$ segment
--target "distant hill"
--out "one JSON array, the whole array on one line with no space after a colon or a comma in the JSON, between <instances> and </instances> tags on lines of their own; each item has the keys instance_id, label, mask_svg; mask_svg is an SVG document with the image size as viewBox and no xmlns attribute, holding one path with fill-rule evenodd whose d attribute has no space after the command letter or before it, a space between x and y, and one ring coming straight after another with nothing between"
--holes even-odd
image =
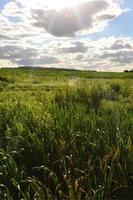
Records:
<instances>
[{"instance_id":1,"label":"distant hill","mask_svg":"<svg viewBox=\"0 0 133 200\"><path fill-rule=\"evenodd\" d=\"M85 70L75 69L61 68L48 68L44 67L32 66L19 66L19 69L32 69L39 70L37 69L46 70L56 71L54 70L59 71L63 71L61 70L66 71L80 71L78 72L82 71L95 72L97 71L93 70Z\"/></svg>"},{"instance_id":2,"label":"distant hill","mask_svg":"<svg viewBox=\"0 0 133 200\"><path fill-rule=\"evenodd\" d=\"M20 66L17 68L22 69L43 69L43 67L35 66Z\"/></svg>"}]
</instances>

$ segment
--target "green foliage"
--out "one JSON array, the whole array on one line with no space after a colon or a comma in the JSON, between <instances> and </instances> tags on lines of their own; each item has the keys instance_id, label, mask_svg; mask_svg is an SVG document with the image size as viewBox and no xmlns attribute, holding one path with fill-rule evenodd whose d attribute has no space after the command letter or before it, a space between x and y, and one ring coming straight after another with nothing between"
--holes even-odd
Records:
<instances>
[{"instance_id":1,"label":"green foliage","mask_svg":"<svg viewBox=\"0 0 133 200\"><path fill-rule=\"evenodd\" d=\"M14 83L11 82L5 85L0 85L0 96L0 199L7 200L40 200L44 199L49 200L62 200L66 199L75 200L102 200L111 199L114 194L122 188L127 188L133 184L133 123L133 95L132 80L126 74L94 73L74 71L26 70L2 70L0 72L0 77L8 77L7 79L13 79ZM74 78L74 84L70 84L73 76ZM122 80L123 76L126 79Z\"/></svg>"}]
</instances>

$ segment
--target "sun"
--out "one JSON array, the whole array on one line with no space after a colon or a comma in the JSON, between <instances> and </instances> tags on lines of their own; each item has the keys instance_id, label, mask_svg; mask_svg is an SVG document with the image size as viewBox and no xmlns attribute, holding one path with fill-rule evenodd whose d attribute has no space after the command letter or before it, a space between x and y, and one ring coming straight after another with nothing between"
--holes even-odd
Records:
<instances>
[{"instance_id":1,"label":"sun","mask_svg":"<svg viewBox=\"0 0 133 200\"><path fill-rule=\"evenodd\" d=\"M83 0L48 0L48 1L47 5L49 9L56 9L58 11L62 10L62 9L70 6L74 6L78 4L79 3L83 2Z\"/></svg>"}]
</instances>

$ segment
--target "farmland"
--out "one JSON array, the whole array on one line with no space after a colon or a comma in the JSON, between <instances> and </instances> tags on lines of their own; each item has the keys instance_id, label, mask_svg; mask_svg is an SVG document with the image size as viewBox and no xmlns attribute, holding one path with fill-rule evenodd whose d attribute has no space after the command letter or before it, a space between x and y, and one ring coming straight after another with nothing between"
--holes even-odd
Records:
<instances>
[{"instance_id":1,"label":"farmland","mask_svg":"<svg viewBox=\"0 0 133 200\"><path fill-rule=\"evenodd\" d=\"M115 73L93 72L86 72L67 70L58 70L6 69L0 69L0 199L7 200L67 200L100 200L115 199L123 199L128 200L124 193L117 194L116 189L125 188L130 187L133 183L133 73Z\"/></svg>"}]
</instances>

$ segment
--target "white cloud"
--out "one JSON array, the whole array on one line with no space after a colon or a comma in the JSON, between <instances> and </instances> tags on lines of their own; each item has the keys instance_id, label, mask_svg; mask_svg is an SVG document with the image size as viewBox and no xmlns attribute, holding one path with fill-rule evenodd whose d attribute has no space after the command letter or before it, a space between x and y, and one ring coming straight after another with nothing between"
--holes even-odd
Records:
<instances>
[{"instance_id":1,"label":"white cloud","mask_svg":"<svg viewBox=\"0 0 133 200\"><path fill-rule=\"evenodd\" d=\"M9 60L5 60L3 59L1 60L0 58L0 68L17 68L18 66L18 65L14 63Z\"/></svg>"}]
</instances>

